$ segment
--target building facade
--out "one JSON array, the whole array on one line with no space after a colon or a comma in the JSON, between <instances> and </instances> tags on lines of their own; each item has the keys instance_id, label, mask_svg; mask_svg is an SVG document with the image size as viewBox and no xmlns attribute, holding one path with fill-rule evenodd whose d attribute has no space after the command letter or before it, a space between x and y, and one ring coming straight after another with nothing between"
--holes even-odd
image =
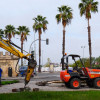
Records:
<instances>
[{"instance_id":1,"label":"building facade","mask_svg":"<svg viewBox=\"0 0 100 100\"><path fill-rule=\"evenodd\" d=\"M13 55L9 55L11 54L9 52L5 52L5 55L3 55L3 52L0 52L0 66L2 69L3 70L2 75L4 77L10 77L8 76L12 77L16 77L17 74L15 68L18 61L18 57L17 57ZM18 69L18 64L17 67Z\"/></svg>"}]
</instances>

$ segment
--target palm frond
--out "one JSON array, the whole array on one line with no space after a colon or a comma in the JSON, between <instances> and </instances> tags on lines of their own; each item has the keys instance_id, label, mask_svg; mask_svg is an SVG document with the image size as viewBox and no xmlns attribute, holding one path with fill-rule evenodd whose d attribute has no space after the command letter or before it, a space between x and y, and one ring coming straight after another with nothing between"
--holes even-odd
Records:
<instances>
[{"instance_id":1,"label":"palm frond","mask_svg":"<svg viewBox=\"0 0 100 100\"><path fill-rule=\"evenodd\" d=\"M70 7L63 5L61 7L57 7L62 11L58 12L60 13L56 15L56 18L58 25L61 21L62 19L62 23L65 27L67 25L65 24L69 24L69 22L71 22L72 17L73 19L72 9ZM69 20L70 20L70 21L69 21Z\"/></svg>"},{"instance_id":2,"label":"palm frond","mask_svg":"<svg viewBox=\"0 0 100 100\"><path fill-rule=\"evenodd\" d=\"M3 38L4 36L4 32L1 28L0 30L0 38Z\"/></svg>"},{"instance_id":3,"label":"palm frond","mask_svg":"<svg viewBox=\"0 0 100 100\"><path fill-rule=\"evenodd\" d=\"M46 29L47 31L47 27L46 24L43 24L43 31L44 33Z\"/></svg>"},{"instance_id":4,"label":"palm frond","mask_svg":"<svg viewBox=\"0 0 100 100\"><path fill-rule=\"evenodd\" d=\"M43 29L44 32L47 28L46 29L48 22L46 19L47 18L40 15L37 15L37 17L33 19L35 21L33 25L33 29L36 33L37 31L40 32L40 29ZM45 26L46 26L46 27L45 28ZM41 32L42 32L42 31L41 30Z\"/></svg>"},{"instance_id":5,"label":"palm frond","mask_svg":"<svg viewBox=\"0 0 100 100\"><path fill-rule=\"evenodd\" d=\"M91 12L95 12L94 13L98 12L98 4L100 3L96 2L93 2L91 5Z\"/></svg>"},{"instance_id":6,"label":"palm frond","mask_svg":"<svg viewBox=\"0 0 100 100\"><path fill-rule=\"evenodd\" d=\"M5 30L5 35L10 41L11 39L13 35L13 38L16 33L15 27L12 25L8 25L6 26L4 32Z\"/></svg>"},{"instance_id":7,"label":"palm frond","mask_svg":"<svg viewBox=\"0 0 100 100\"><path fill-rule=\"evenodd\" d=\"M62 10L61 7L58 7L58 10L61 14Z\"/></svg>"},{"instance_id":8,"label":"palm frond","mask_svg":"<svg viewBox=\"0 0 100 100\"><path fill-rule=\"evenodd\" d=\"M27 34L28 36L30 31L28 27L24 26L20 26L16 29L18 29L17 34L20 35L21 35L21 36L20 40L23 41L25 41L27 37Z\"/></svg>"},{"instance_id":9,"label":"palm frond","mask_svg":"<svg viewBox=\"0 0 100 100\"><path fill-rule=\"evenodd\" d=\"M80 0L83 2L79 4L80 13L81 17L83 15L85 15L86 19L90 19L91 17L91 12L95 12L94 13L98 12L98 2L94 2L94 0Z\"/></svg>"},{"instance_id":10,"label":"palm frond","mask_svg":"<svg viewBox=\"0 0 100 100\"><path fill-rule=\"evenodd\" d=\"M57 14L56 17L57 23L58 25L61 21L62 14Z\"/></svg>"},{"instance_id":11,"label":"palm frond","mask_svg":"<svg viewBox=\"0 0 100 100\"><path fill-rule=\"evenodd\" d=\"M83 3L80 3L79 5L79 9L83 8L84 7Z\"/></svg>"}]
</instances>

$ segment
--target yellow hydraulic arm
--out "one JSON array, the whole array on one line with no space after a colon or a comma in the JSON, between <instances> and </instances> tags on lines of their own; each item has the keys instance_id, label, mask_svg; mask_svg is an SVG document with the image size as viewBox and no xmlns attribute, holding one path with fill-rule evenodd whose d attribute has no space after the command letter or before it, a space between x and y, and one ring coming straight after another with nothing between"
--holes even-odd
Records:
<instances>
[{"instance_id":1,"label":"yellow hydraulic arm","mask_svg":"<svg viewBox=\"0 0 100 100\"><path fill-rule=\"evenodd\" d=\"M7 40L0 39L0 47L6 50L16 56L20 58L24 58L28 59L28 56L32 55L30 54L25 55L11 45L11 43Z\"/></svg>"},{"instance_id":2,"label":"yellow hydraulic arm","mask_svg":"<svg viewBox=\"0 0 100 100\"><path fill-rule=\"evenodd\" d=\"M34 56L33 55L28 53L29 54L25 55L15 48L14 47L14 46L20 49L22 49L13 43L7 40L1 39L0 40L0 47L6 50L16 56L20 58L23 58L28 60L28 67L27 72L25 78L25 85L26 87L26 83L27 85L30 80L32 74L34 70L34 68L35 68L37 63L36 62L34 59ZM29 58L29 56L30 56L30 57Z\"/></svg>"}]
</instances>

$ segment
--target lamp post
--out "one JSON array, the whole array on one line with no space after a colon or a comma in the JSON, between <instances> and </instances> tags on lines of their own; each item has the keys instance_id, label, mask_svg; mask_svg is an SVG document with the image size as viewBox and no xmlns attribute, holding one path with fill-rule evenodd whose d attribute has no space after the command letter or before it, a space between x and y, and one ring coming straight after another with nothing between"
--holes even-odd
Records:
<instances>
[{"instance_id":1,"label":"lamp post","mask_svg":"<svg viewBox=\"0 0 100 100\"><path fill-rule=\"evenodd\" d=\"M29 53L31 52L31 48L32 44L36 42L36 41L40 39L36 39L36 40L33 41L30 46ZM47 38L46 40L42 40L41 38L41 41L46 41L46 45L50 44L49 43L49 39ZM41 71L41 67L39 63L40 73ZM39 62L41 60L40 58ZM35 53L36 54L36 50ZM34 56L36 57L36 55ZM34 46L35 46L35 45L34 44ZM35 51L35 48L34 49Z\"/></svg>"},{"instance_id":2,"label":"lamp post","mask_svg":"<svg viewBox=\"0 0 100 100\"><path fill-rule=\"evenodd\" d=\"M38 40L40 39L37 39L33 41L32 42L29 49L29 54L31 52L31 48L33 43L34 43ZM49 39L45 39L47 40L40 40L42 41L46 41L46 45L50 44L49 43ZM35 43L34 48L36 45ZM35 47L35 49L36 49L36 48Z\"/></svg>"},{"instance_id":3,"label":"lamp post","mask_svg":"<svg viewBox=\"0 0 100 100\"><path fill-rule=\"evenodd\" d=\"M81 47L83 50L83 65L84 63L84 52L85 46L81 46Z\"/></svg>"}]
</instances>

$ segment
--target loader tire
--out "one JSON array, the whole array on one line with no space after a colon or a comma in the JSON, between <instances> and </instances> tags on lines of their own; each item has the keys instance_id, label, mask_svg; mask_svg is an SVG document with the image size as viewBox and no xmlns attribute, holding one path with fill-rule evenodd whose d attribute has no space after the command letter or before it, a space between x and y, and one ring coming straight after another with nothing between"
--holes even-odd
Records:
<instances>
[{"instance_id":1,"label":"loader tire","mask_svg":"<svg viewBox=\"0 0 100 100\"><path fill-rule=\"evenodd\" d=\"M70 87L73 89L79 89L81 85L81 82L79 78L72 78L70 81Z\"/></svg>"},{"instance_id":2,"label":"loader tire","mask_svg":"<svg viewBox=\"0 0 100 100\"><path fill-rule=\"evenodd\" d=\"M100 90L100 78L96 78L94 81L94 86L95 88L99 88Z\"/></svg>"}]
</instances>

